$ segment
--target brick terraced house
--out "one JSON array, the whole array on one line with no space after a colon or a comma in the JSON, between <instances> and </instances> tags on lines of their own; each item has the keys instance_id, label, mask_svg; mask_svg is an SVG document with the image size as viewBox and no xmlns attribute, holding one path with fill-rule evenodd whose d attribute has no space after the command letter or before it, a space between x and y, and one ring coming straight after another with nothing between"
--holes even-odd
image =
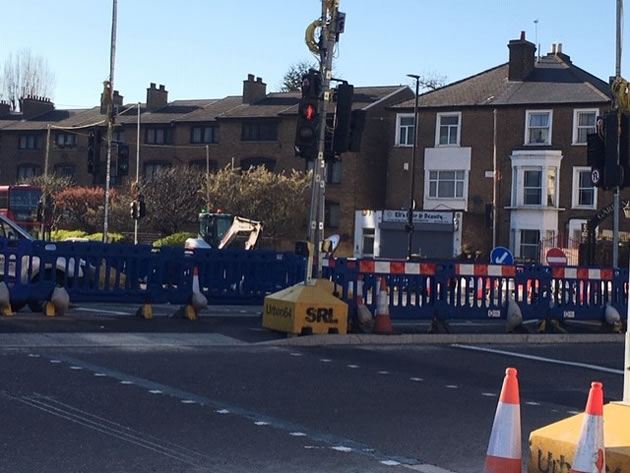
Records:
<instances>
[{"instance_id":1,"label":"brick terraced house","mask_svg":"<svg viewBox=\"0 0 630 473\"><path fill-rule=\"evenodd\" d=\"M542 246L559 245L576 252L583 224L599 210L612 202L612 192L593 188L586 156L586 134L594 131L596 117L612 108L608 83L575 66L560 44L543 57L537 57L535 45L526 40L523 32L520 39L509 41L509 62L419 96L419 127L416 164L416 208L421 209L418 225L425 230L447 222L431 239L419 237L414 240L414 253L447 257L457 256L465 247L487 259L492 247L492 223L489 218L493 201L493 154L496 148L497 173L496 244L510 248L518 260L539 260ZM395 137L387 157L387 184L386 209L406 209L409 201L409 173L414 135L414 99L389 107L395 115ZM406 238L401 216L390 211L375 218L368 212L358 213L355 252L359 257L365 239L368 251L363 253L385 256L402 256L406 254ZM397 228L399 243L395 252L384 240ZM621 214L620 230L630 231L630 224ZM612 227L612 218L600 225L601 231ZM362 225L367 229L367 235L363 235ZM435 220L444 215L446 220Z\"/></svg>"},{"instance_id":2,"label":"brick terraced house","mask_svg":"<svg viewBox=\"0 0 630 473\"><path fill-rule=\"evenodd\" d=\"M147 91L146 103L141 104L141 131L140 174L148 179L160 168L183 164L197 166L203 173L206 169L206 146L208 146L211 164L215 169L231 164L245 168L262 165L276 172L293 169L305 170L305 160L294 156L295 125L300 93L267 93L263 80L250 75L243 82L243 95L214 99L168 101L168 92L164 86L151 83ZM102 105L88 109L56 110L53 103L46 99L36 97L23 99L21 114L10 113L7 104L0 105L0 184L11 184L25 177L42 174L47 127L51 124L51 143L49 155L49 171L72 176L78 185L104 184L104 165L99 176L91 176L87 171L88 125L102 126L106 107ZM340 255L351 255L355 209L383 207L385 203L385 176L387 172L387 157L394 134L393 114L386 108L413 97L413 92L406 86L355 87L353 108L365 109L366 117L360 153L345 153L342 160L329 167L327 177L325 226L327 235L337 233L341 235ZM123 97L115 92L114 107L118 112L113 140L130 145L130 163L129 176L136 176L135 155L137 132L137 104L123 105ZM125 185L128 179L116 176L114 167L113 185ZM104 163L105 151L103 143L100 161Z\"/></svg>"}]
</instances>

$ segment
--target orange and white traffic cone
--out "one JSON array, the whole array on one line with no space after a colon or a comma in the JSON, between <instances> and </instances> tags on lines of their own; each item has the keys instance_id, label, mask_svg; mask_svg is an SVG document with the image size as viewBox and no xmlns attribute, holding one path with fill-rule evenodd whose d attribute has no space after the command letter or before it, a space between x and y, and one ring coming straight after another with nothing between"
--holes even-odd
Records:
<instances>
[{"instance_id":1,"label":"orange and white traffic cone","mask_svg":"<svg viewBox=\"0 0 630 473\"><path fill-rule=\"evenodd\" d=\"M387 288L385 278L380 278L380 289L378 293L377 304L374 327L373 332L379 334L389 334L393 333L389 312Z\"/></svg>"},{"instance_id":2,"label":"orange and white traffic cone","mask_svg":"<svg viewBox=\"0 0 630 473\"><path fill-rule=\"evenodd\" d=\"M521 473L521 432L520 409L519 391L516 368L507 368L492 428L483 473Z\"/></svg>"},{"instance_id":3,"label":"orange and white traffic cone","mask_svg":"<svg viewBox=\"0 0 630 473\"><path fill-rule=\"evenodd\" d=\"M605 462L604 433L603 428L603 385L599 382L592 382L586 407L580 438L576 448L576 452L573 460L571 473L603 473L606 471Z\"/></svg>"}]
</instances>

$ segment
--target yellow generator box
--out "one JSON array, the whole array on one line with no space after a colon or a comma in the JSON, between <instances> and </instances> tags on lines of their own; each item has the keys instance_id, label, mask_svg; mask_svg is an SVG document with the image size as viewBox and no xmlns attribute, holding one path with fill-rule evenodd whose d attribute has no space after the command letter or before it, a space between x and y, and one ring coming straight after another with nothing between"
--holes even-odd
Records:
<instances>
[{"instance_id":1,"label":"yellow generator box","mask_svg":"<svg viewBox=\"0 0 630 473\"><path fill-rule=\"evenodd\" d=\"M348 305L332 295L330 289L327 284L318 281L313 285L298 284L267 296L264 301L263 320L262 327L273 330L293 334L311 333L316 334L326 334L331 333L346 334L348 322Z\"/></svg>"}]
</instances>

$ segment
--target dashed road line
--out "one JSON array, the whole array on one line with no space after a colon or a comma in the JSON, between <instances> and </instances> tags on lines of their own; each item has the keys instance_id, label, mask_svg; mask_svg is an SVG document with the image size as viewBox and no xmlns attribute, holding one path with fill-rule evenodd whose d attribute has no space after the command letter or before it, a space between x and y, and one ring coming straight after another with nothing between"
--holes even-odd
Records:
<instances>
[{"instance_id":1,"label":"dashed road line","mask_svg":"<svg viewBox=\"0 0 630 473\"><path fill-rule=\"evenodd\" d=\"M353 449L349 447L343 446L332 446L331 449L342 452L346 453L354 451L353 450Z\"/></svg>"},{"instance_id":2,"label":"dashed road line","mask_svg":"<svg viewBox=\"0 0 630 473\"><path fill-rule=\"evenodd\" d=\"M388 371L382 370L384 371L378 371L378 374L381 375L388 375L389 373L389 371Z\"/></svg>"},{"instance_id":3,"label":"dashed road line","mask_svg":"<svg viewBox=\"0 0 630 473\"><path fill-rule=\"evenodd\" d=\"M540 406L541 404L541 403L533 401L526 401L525 404L533 406Z\"/></svg>"},{"instance_id":4,"label":"dashed road line","mask_svg":"<svg viewBox=\"0 0 630 473\"><path fill-rule=\"evenodd\" d=\"M122 380L121 379L120 384L126 385L130 385L135 384L131 381L127 380Z\"/></svg>"},{"instance_id":5,"label":"dashed road line","mask_svg":"<svg viewBox=\"0 0 630 473\"><path fill-rule=\"evenodd\" d=\"M496 393L484 392L482 392L481 395L487 397L496 397L497 395Z\"/></svg>"},{"instance_id":6,"label":"dashed road line","mask_svg":"<svg viewBox=\"0 0 630 473\"><path fill-rule=\"evenodd\" d=\"M319 360L321 361L319 362L326 363L330 363L332 360L331 359L323 358Z\"/></svg>"},{"instance_id":7,"label":"dashed road line","mask_svg":"<svg viewBox=\"0 0 630 473\"><path fill-rule=\"evenodd\" d=\"M258 426L266 426L271 425L267 422L263 421L255 421L254 424Z\"/></svg>"},{"instance_id":8,"label":"dashed road line","mask_svg":"<svg viewBox=\"0 0 630 473\"><path fill-rule=\"evenodd\" d=\"M106 377L106 374L104 373L94 373L94 376L97 377Z\"/></svg>"},{"instance_id":9,"label":"dashed road line","mask_svg":"<svg viewBox=\"0 0 630 473\"><path fill-rule=\"evenodd\" d=\"M458 386L456 385L445 385L444 387L448 389L458 389Z\"/></svg>"},{"instance_id":10,"label":"dashed road line","mask_svg":"<svg viewBox=\"0 0 630 473\"><path fill-rule=\"evenodd\" d=\"M153 390L149 390L149 393L154 394L162 394L162 391L160 390L155 389Z\"/></svg>"},{"instance_id":11,"label":"dashed road line","mask_svg":"<svg viewBox=\"0 0 630 473\"><path fill-rule=\"evenodd\" d=\"M31 353L27 355L29 356L28 357L34 358L38 358L41 356L38 354Z\"/></svg>"},{"instance_id":12,"label":"dashed road line","mask_svg":"<svg viewBox=\"0 0 630 473\"><path fill-rule=\"evenodd\" d=\"M82 370L82 367L78 366L70 366L70 369L73 370Z\"/></svg>"},{"instance_id":13,"label":"dashed road line","mask_svg":"<svg viewBox=\"0 0 630 473\"><path fill-rule=\"evenodd\" d=\"M197 403L193 400L188 399L184 399L180 401L181 403L186 404L193 404Z\"/></svg>"},{"instance_id":14,"label":"dashed road line","mask_svg":"<svg viewBox=\"0 0 630 473\"><path fill-rule=\"evenodd\" d=\"M394 460L381 460L380 463L387 466L395 466L400 465L400 462L398 462Z\"/></svg>"},{"instance_id":15,"label":"dashed road line","mask_svg":"<svg viewBox=\"0 0 630 473\"><path fill-rule=\"evenodd\" d=\"M134 384L147 390L153 389L162 391L166 395L180 400L180 402L195 403L201 406L213 409L218 414L231 414L253 421L263 421L269 423L271 428L286 432L295 437L307 437L314 442L322 442L327 446L311 448L322 448L341 447L348 448L357 453L380 461L393 460L398 461L404 465L415 465L421 463L415 458L390 455L383 452L370 448L366 445L354 440L333 435L329 433L311 430L301 425L278 418L272 417L237 406L231 405L218 401L168 385L160 383L119 371L90 363L83 360L56 353L54 357L44 354L45 358L58 359L65 363L79 366L88 371L105 373L110 378L130 384Z\"/></svg>"},{"instance_id":16,"label":"dashed road line","mask_svg":"<svg viewBox=\"0 0 630 473\"><path fill-rule=\"evenodd\" d=\"M301 353L293 352L291 352L290 355L296 357L301 357L302 355Z\"/></svg>"},{"instance_id":17,"label":"dashed road line","mask_svg":"<svg viewBox=\"0 0 630 473\"><path fill-rule=\"evenodd\" d=\"M62 362L59 360L53 359L49 361L51 362L49 363L54 364L59 364Z\"/></svg>"},{"instance_id":18,"label":"dashed road line","mask_svg":"<svg viewBox=\"0 0 630 473\"><path fill-rule=\"evenodd\" d=\"M422 382L423 380L423 378L415 377L411 377L409 378L411 381L418 382Z\"/></svg>"},{"instance_id":19,"label":"dashed road line","mask_svg":"<svg viewBox=\"0 0 630 473\"><path fill-rule=\"evenodd\" d=\"M356 369L359 368L359 365L352 364L348 364L347 367L352 369Z\"/></svg>"}]
</instances>

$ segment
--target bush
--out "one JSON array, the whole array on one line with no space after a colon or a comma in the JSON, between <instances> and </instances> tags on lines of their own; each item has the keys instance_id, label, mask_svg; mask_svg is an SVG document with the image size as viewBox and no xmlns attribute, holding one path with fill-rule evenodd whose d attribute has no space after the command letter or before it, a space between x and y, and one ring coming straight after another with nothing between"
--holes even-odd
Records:
<instances>
[{"instance_id":1,"label":"bush","mask_svg":"<svg viewBox=\"0 0 630 473\"><path fill-rule=\"evenodd\" d=\"M163 238L156 240L153 244L154 247L168 246L173 247L184 247L186 239L198 237L195 233L185 232L180 232L178 233L172 234Z\"/></svg>"},{"instance_id":2,"label":"bush","mask_svg":"<svg viewBox=\"0 0 630 473\"><path fill-rule=\"evenodd\" d=\"M108 243L123 243L127 242L125 235L118 233L114 233L108 232ZM103 234L101 231L100 233L96 233L88 235L84 237L91 241L96 241L101 242L103 238Z\"/></svg>"},{"instance_id":3,"label":"bush","mask_svg":"<svg viewBox=\"0 0 630 473\"><path fill-rule=\"evenodd\" d=\"M62 241L67 240L73 238L84 238L87 234L86 232L78 230L65 230L59 229L51 232L51 241Z\"/></svg>"}]
</instances>

